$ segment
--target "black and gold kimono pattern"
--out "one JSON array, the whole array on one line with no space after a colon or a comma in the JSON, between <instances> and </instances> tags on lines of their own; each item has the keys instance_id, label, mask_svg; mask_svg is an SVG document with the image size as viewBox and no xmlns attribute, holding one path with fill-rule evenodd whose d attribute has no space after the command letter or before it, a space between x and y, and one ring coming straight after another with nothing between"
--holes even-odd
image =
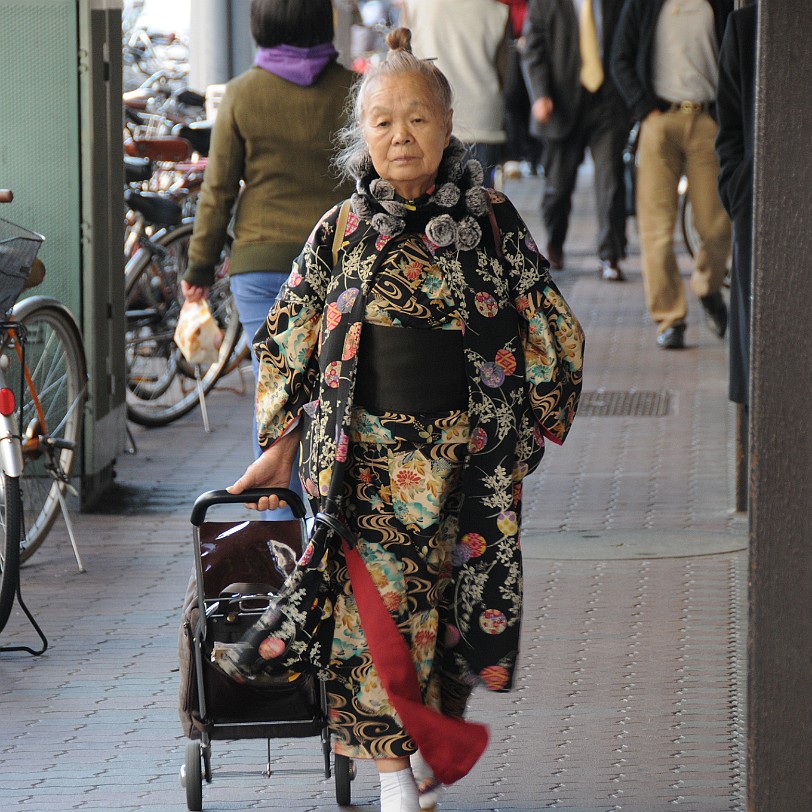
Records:
<instances>
[{"instance_id":1,"label":"black and gold kimono pattern","mask_svg":"<svg viewBox=\"0 0 812 812\"><path fill-rule=\"evenodd\" d=\"M503 257L494 250L491 226L484 217L482 244L466 252L433 246L423 234L416 236L446 287L445 315L429 326L453 329L449 314L461 324L469 383L468 411L449 425L409 423L423 440L439 441L454 471L452 493L435 529L436 543L451 552L451 579L441 612L443 671L498 691L510 690L518 650L522 597L520 539L522 478L540 463L545 437L563 443L574 417L582 381L583 332L550 277L545 263L518 213L504 196L490 192ZM261 444L268 447L296 418L305 417L302 474L307 493L316 502L327 494L337 469L341 481L351 472L345 511L363 537L375 523L368 517L362 529L355 506L361 482L375 511L396 514L389 483L377 493L363 471L375 469L356 456L365 426L352 402L355 366L364 314L369 313L370 281L395 244L402 253L403 240L381 237L366 220L350 215L338 264L333 269L332 246L338 207L317 224L255 346L262 362L256 403ZM399 434L406 429L405 421L395 421ZM440 569L448 570L449 562L441 555ZM393 614L406 632L393 601Z\"/></svg>"}]
</instances>

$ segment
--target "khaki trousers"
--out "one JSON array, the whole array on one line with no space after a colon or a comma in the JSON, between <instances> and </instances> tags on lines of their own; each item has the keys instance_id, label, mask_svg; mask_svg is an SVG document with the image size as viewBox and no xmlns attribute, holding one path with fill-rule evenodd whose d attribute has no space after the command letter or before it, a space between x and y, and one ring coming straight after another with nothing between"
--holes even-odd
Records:
<instances>
[{"instance_id":1,"label":"khaki trousers","mask_svg":"<svg viewBox=\"0 0 812 812\"><path fill-rule=\"evenodd\" d=\"M678 211L678 185L682 172L686 174L695 223L701 242L695 257L695 266L690 282L694 295L703 297L720 290L726 275L731 243L731 226L717 193L719 166L715 151L717 124L708 113L675 111L649 115L642 124L638 149L637 215L642 257L642 265L647 307L660 332L678 323L684 323L687 313L687 301L674 250L674 232Z\"/></svg>"}]
</instances>

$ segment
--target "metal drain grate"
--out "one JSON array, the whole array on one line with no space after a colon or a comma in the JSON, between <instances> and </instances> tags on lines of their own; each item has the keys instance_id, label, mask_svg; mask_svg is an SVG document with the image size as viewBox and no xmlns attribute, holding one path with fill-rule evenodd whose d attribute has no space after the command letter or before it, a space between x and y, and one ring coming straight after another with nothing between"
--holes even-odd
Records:
<instances>
[{"instance_id":1,"label":"metal drain grate","mask_svg":"<svg viewBox=\"0 0 812 812\"><path fill-rule=\"evenodd\" d=\"M663 417L672 413L673 393L669 391L610 391L601 390L590 392L583 392L578 411L579 416L604 417L630 416L635 417Z\"/></svg>"}]
</instances>

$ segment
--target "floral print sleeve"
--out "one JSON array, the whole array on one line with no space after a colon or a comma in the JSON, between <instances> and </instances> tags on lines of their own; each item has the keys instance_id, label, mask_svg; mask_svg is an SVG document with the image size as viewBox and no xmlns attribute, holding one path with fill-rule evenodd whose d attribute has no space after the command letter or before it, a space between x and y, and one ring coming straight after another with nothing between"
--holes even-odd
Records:
<instances>
[{"instance_id":1,"label":"floral print sleeve","mask_svg":"<svg viewBox=\"0 0 812 812\"><path fill-rule=\"evenodd\" d=\"M301 411L313 398L319 375L318 360L318 347L324 299L332 265L332 242L337 212L335 207L321 219L312 232L300 256L294 261L291 273L269 313L264 326L257 334L253 348L260 363L256 397L256 409L259 443L264 450L272 445L300 415Z\"/></svg>"},{"instance_id":2,"label":"floral print sleeve","mask_svg":"<svg viewBox=\"0 0 812 812\"><path fill-rule=\"evenodd\" d=\"M526 393L534 416L543 435L557 444L563 443L574 419L582 383L584 334L580 324L549 275L548 264L539 251L526 225L511 203L501 194L492 202L501 238L506 267L508 271L510 292L519 318L525 359Z\"/></svg>"}]
</instances>

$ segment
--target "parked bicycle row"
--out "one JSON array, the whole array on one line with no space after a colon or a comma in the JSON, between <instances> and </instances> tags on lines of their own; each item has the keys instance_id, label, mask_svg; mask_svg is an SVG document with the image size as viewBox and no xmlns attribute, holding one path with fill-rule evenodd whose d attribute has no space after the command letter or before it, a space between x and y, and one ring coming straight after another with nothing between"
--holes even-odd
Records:
<instances>
[{"instance_id":1,"label":"parked bicycle row","mask_svg":"<svg viewBox=\"0 0 812 812\"><path fill-rule=\"evenodd\" d=\"M126 359L128 374L128 418L145 426L161 426L193 410L221 376L233 370L248 354L228 285L228 246L225 250L207 303L223 335L219 358L205 369L196 369L184 359L173 339L182 307L180 281L186 269L196 207L206 165L213 123L203 118L205 96L182 86L172 88L172 76L161 70L124 97L128 123L125 133L125 283L127 320Z\"/></svg>"}]
</instances>

